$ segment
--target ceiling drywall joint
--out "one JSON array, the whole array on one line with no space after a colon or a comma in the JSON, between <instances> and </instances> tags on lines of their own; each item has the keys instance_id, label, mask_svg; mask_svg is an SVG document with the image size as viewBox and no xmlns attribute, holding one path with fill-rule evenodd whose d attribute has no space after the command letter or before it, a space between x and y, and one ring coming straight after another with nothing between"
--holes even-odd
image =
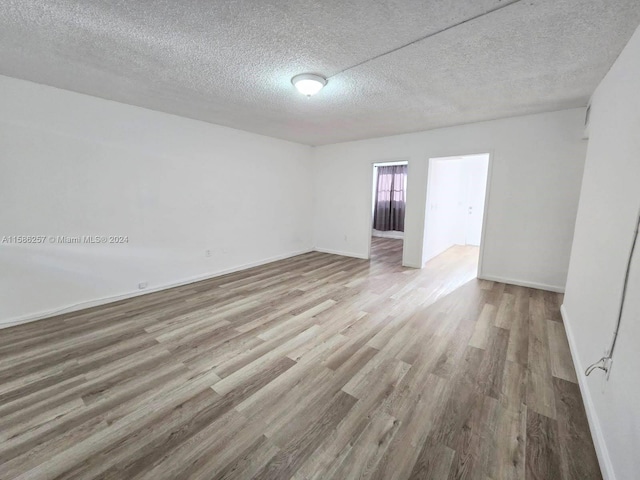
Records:
<instances>
[{"instance_id":1,"label":"ceiling drywall joint","mask_svg":"<svg viewBox=\"0 0 640 480\"><path fill-rule=\"evenodd\" d=\"M402 45L377 55L345 68L331 75L326 78L331 78L362 65L396 52L410 46L465 24L520 2L523 0L511 0L488 10L484 12L451 25L437 31L428 34Z\"/></svg>"}]
</instances>

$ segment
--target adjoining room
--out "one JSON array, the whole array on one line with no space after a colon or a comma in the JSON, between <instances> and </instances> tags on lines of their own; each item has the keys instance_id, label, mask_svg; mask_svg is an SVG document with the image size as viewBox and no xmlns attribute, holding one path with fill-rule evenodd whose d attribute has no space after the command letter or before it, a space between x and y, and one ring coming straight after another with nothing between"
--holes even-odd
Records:
<instances>
[{"instance_id":1,"label":"adjoining room","mask_svg":"<svg viewBox=\"0 0 640 480\"><path fill-rule=\"evenodd\" d=\"M404 161L397 162L373 163L372 224L370 258L391 263L398 265L402 265L402 256L406 207L406 198L408 163Z\"/></svg>"},{"instance_id":2,"label":"adjoining room","mask_svg":"<svg viewBox=\"0 0 640 480\"><path fill-rule=\"evenodd\" d=\"M477 154L461 156L433 158L429 159L425 225L423 255L427 262L440 255L467 257L471 268L467 273L476 277L480 270L481 248L483 232L490 154Z\"/></svg>"}]
</instances>

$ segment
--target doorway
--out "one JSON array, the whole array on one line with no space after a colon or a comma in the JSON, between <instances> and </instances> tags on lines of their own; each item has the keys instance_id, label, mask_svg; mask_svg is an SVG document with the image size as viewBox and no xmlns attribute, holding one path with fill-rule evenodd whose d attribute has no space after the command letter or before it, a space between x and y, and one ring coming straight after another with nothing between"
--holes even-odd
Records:
<instances>
[{"instance_id":1,"label":"doorway","mask_svg":"<svg viewBox=\"0 0 640 480\"><path fill-rule=\"evenodd\" d=\"M407 161L390 162L374 163L373 168L372 202L371 209L371 230L370 257L372 261L402 265L402 260L406 203L407 177L408 165Z\"/></svg>"},{"instance_id":2,"label":"doorway","mask_svg":"<svg viewBox=\"0 0 640 480\"><path fill-rule=\"evenodd\" d=\"M424 244L423 249L423 264L451 249L450 254L470 255L478 258L478 271L480 262L485 216L485 208L490 155L487 153L461 156L429 158Z\"/></svg>"}]
</instances>

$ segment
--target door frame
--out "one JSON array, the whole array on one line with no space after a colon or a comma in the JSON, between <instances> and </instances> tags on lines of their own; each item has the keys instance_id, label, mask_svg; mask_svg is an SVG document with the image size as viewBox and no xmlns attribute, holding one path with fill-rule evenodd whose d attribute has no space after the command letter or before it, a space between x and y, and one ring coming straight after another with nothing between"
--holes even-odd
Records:
<instances>
[{"instance_id":1,"label":"door frame","mask_svg":"<svg viewBox=\"0 0 640 480\"><path fill-rule=\"evenodd\" d=\"M427 220L429 215L429 211L428 207L431 194L431 190L429 184L431 180L431 174L432 160L437 160L441 159L465 157L481 155L488 155L488 159L486 188L483 209L483 217L481 231L481 237L479 249L479 256L477 272L476 274L477 278L482 278L483 274L483 267L485 251L485 244L486 228L489 215L489 209L492 179L493 175L493 161L494 153L492 149L488 149L484 151L459 154L431 156L427 157L427 180L425 204L425 223L423 231L423 237L422 241L423 249L426 241L427 231Z\"/></svg>"},{"instance_id":2,"label":"door frame","mask_svg":"<svg viewBox=\"0 0 640 480\"><path fill-rule=\"evenodd\" d=\"M374 175L375 167L380 166L407 165L407 189L408 191L409 169L409 157L399 157L401 158L384 159L371 161L369 165L369 208L369 213L367 217L368 225L367 254L366 258L371 260L371 243L373 224L373 211L375 199L375 188L376 188ZM409 197L405 191L406 198L405 211L405 217ZM403 262L404 260L404 255L405 239L403 239Z\"/></svg>"}]
</instances>

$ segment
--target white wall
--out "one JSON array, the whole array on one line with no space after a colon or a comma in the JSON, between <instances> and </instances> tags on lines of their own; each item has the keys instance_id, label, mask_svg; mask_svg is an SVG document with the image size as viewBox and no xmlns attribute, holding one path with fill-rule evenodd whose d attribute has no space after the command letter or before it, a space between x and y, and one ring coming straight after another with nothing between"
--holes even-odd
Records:
<instances>
[{"instance_id":1,"label":"white wall","mask_svg":"<svg viewBox=\"0 0 640 480\"><path fill-rule=\"evenodd\" d=\"M484 251L483 276L549 289L562 290L565 284L586 147L586 142L582 140L584 109L573 109L556 112L517 117L409 134L317 147L314 153L315 210L314 217L314 245L319 249L366 258L370 232L369 217L372 162L408 159L408 194L403 264L420 268L423 263L423 242L428 158L491 152L490 195L485 213L487 217Z\"/></svg>"},{"instance_id":2,"label":"white wall","mask_svg":"<svg viewBox=\"0 0 640 480\"><path fill-rule=\"evenodd\" d=\"M582 372L585 367L600 358L609 344L616 322L628 256L640 203L640 28L632 38L594 94L591 107L590 136L563 310L581 386L601 463L609 479L628 480L637 479L640 468L640 367L640 252L636 251L628 287L627 301L608 383L604 381L602 371L596 371L586 378Z\"/></svg>"},{"instance_id":3,"label":"white wall","mask_svg":"<svg viewBox=\"0 0 640 480\"><path fill-rule=\"evenodd\" d=\"M311 147L296 144L0 76L0 237L7 235L127 235L130 243L118 245L62 245L48 244L25 246L0 244L0 326L73 305L106 297L138 292L138 282L146 281L151 289L311 250ZM211 250L211 257L204 257L207 249Z\"/></svg>"}]
</instances>

